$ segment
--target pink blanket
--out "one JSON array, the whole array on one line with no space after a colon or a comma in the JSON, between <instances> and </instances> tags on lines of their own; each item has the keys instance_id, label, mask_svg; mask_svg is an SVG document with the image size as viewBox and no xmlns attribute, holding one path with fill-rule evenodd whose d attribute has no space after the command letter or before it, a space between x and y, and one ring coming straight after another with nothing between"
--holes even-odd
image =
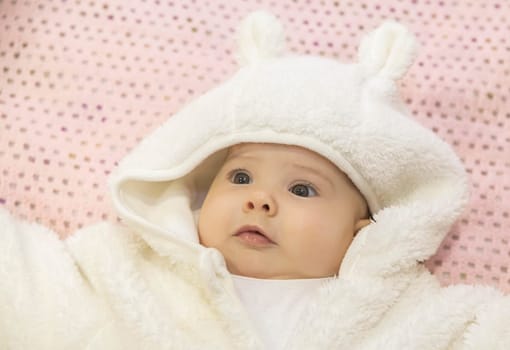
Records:
<instances>
[{"instance_id":1,"label":"pink blanket","mask_svg":"<svg viewBox=\"0 0 510 350\"><path fill-rule=\"evenodd\" d=\"M214 0L205 2L157 0L130 2L120 0L98 1L5 0L0 6L0 203L17 216L49 226L63 237L83 226L101 220L117 220L107 197L106 178L112 168L140 139L193 97L213 86L234 71L232 33L242 17L252 10L265 9L277 14L287 26L289 47L294 51L319 54L345 61L354 61L359 36L387 18L395 19L410 27L416 34L421 46L416 62L401 84L405 102L416 118L454 146L469 172L471 181L471 202L465 213L427 265L444 284L463 282L489 284L510 292L510 63L510 3L502 0L474 1L329 1L325 2L248 0L241 2Z\"/></svg>"}]
</instances>

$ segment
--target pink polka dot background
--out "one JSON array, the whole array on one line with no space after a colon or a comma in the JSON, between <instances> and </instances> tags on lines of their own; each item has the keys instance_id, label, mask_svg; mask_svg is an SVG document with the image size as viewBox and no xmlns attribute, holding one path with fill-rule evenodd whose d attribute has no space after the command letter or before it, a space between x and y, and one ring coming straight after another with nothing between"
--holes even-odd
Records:
<instances>
[{"instance_id":1,"label":"pink polka dot background","mask_svg":"<svg viewBox=\"0 0 510 350\"><path fill-rule=\"evenodd\" d=\"M3 0L0 6L0 203L16 216L48 226L64 237L81 227L101 220L117 220L106 191L107 176L121 158L147 134L190 100L223 80L236 70L233 35L240 20L251 10L266 9L279 16L287 28L289 48L295 52L319 54L345 61L354 61L361 34L374 28L386 18L396 19L412 29L420 43L421 49L415 63L401 85L404 100L415 118L452 144L462 159L470 175L471 201L465 213L427 265L444 284L463 282L493 285L510 292L510 19L510 1L398 1L316 1L306 0L186 1L152 0L129 1L35 0Z\"/></svg>"}]
</instances>

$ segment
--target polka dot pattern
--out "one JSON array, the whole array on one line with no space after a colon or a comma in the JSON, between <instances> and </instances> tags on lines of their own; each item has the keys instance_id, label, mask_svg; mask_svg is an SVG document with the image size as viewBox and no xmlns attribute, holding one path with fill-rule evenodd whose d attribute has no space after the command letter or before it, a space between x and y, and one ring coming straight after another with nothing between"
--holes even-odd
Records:
<instances>
[{"instance_id":1,"label":"polka dot pattern","mask_svg":"<svg viewBox=\"0 0 510 350\"><path fill-rule=\"evenodd\" d=\"M135 2L83 0L4 0L0 5L0 204L19 217L45 224L64 237L83 226L102 220L117 221L107 194L107 176L121 158L147 134L190 100L223 80L235 71L233 35L240 19L254 9L266 9L278 15L287 28L288 48L299 53L319 54L345 61L353 61L361 35L388 18L396 19L414 30L421 46L419 56L400 86L406 105L413 116L452 145L463 160L470 177L471 200L468 208L427 266L445 284L462 282L493 285L510 292L510 103L510 38L510 3L500 0L474 1L447 1L403 0L373 1L247 0L242 2L145 0Z\"/></svg>"}]
</instances>

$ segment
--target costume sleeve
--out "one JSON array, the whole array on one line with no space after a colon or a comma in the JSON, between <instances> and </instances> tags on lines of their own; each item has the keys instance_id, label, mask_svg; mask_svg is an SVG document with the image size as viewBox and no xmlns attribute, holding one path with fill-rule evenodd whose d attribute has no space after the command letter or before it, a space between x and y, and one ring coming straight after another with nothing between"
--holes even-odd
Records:
<instances>
[{"instance_id":1,"label":"costume sleeve","mask_svg":"<svg viewBox=\"0 0 510 350\"><path fill-rule=\"evenodd\" d=\"M94 334L91 324L97 324L99 315L91 305L93 293L62 242L54 232L40 225L26 222L15 218L0 207L0 349L28 349L37 348L68 349L75 348L82 341Z\"/></svg>"}]
</instances>

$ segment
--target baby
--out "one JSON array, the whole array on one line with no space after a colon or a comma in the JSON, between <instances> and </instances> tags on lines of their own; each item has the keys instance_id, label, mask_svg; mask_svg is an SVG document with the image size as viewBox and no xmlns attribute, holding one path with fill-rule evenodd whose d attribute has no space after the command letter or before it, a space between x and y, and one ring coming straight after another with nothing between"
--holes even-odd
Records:
<instances>
[{"instance_id":1,"label":"baby","mask_svg":"<svg viewBox=\"0 0 510 350\"><path fill-rule=\"evenodd\" d=\"M271 349L282 349L287 339L291 337L294 326L316 289L328 278L337 274L343 257L356 233L363 227L369 224L367 205L363 197L346 175L327 159L305 148L287 145L267 143L245 143L230 147L226 159L212 183L202 205L198 223L200 242L204 246L216 248L222 253L238 294L264 343ZM287 279L281 282L252 279ZM281 300L276 306L274 300ZM253 277L248 279L239 276Z\"/></svg>"},{"instance_id":2,"label":"baby","mask_svg":"<svg viewBox=\"0 0 510 350\"><path fill-rule=\"evenodd\" d=\"M466 178L461 162L447 144L408 117L397 95L396 80L403 75L414 57L414 38L402 25L386 22L362 40L357 64L345 64L321 57L286 54L283 28L274 16L256 11L244 20L239 31L238 58L241 68L233 77L188 105L140 143L119 165L110 179L111 197L123 224L102 223L80 230L63 242L44 227L18 221L0 210L0 349L455 349L510 349L510 298L490 288L466 286L442 288L422 263L433 254L466 204Z\"/></svg>"}]
</instances>

